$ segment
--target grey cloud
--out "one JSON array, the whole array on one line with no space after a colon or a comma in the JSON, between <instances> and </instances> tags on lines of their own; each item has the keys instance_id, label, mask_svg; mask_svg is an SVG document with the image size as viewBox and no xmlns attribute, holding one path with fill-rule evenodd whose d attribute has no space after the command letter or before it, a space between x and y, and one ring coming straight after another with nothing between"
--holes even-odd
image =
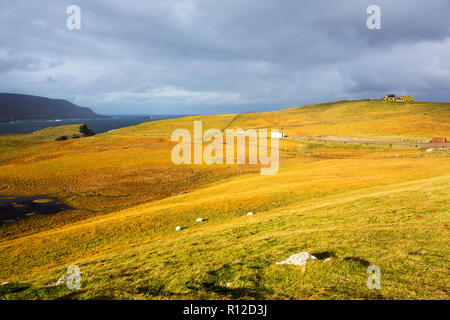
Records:
<instances>
[{"instance_id":1,"label":"grey cloud","mask_svg":"<svg viewBox=\"0 0 450 320\"><path fill-rule=\"evenodd\" d=\"M0 1L0 91L22 92L69 99L102 112L218 113L262 110L342 99L377 97L389 91L406 91L424 100L447 100L450 87L450 29L450 1L391 0L303 1L298 0L220 1L201 0L183 1L158 1L130 0L126 2L81 0L77 2L82 11L82 29L76 32L65 29L66 9L73 1ZM366 8L375 2L382 8L382 30L371 31L366 28Z\"/></svg>"}]
</instances>

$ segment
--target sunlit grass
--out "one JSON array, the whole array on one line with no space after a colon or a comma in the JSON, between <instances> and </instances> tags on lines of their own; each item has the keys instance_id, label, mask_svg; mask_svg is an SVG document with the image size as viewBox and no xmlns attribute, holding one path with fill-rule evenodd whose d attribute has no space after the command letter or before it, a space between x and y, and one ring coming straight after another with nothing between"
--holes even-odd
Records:
<instances>
[{"instance_id":1,"label":"sunlit grass","mask_svg":"<svg viewBox=\"0 0 450 320\"><path fill-rule=\"evenodd\" d=\"M259 175L259 165L174 165L170 159L170 152L175 143L170 141L170 133L177 128L193 129L193 120L204 120L204 129L277 127L291 136L312 136L327 135L387 139L425 139L431 136L450 136L448 104L416 103L394 105L373 101L332 103L261 114L202 116L157 121L77 140L31 139L25 135L18 138L0 138L0 194L4 197L42 195L57 197L74 209L48 216L27 214L29 219L9 222L0 228L0 282L9 281L10 285L0 288L0 299L102 298L151 299L449 299L449 289L450 155L448 148L426 152L423 148L280 140L280 171L274 176ZM45 283L63 276L68 265L78 264L83 272L81 290L69 291L64 284L57 287L45 287ZM315 255L320 259L308 264L304 273L299 267L274 264L302 250ZM369 290L366 286L368 264L378 265L382 273L382 290ZM206 221L195 223L199 217ZM251 210L254 216L245 216Z\"/></svg>"}]
</instances>

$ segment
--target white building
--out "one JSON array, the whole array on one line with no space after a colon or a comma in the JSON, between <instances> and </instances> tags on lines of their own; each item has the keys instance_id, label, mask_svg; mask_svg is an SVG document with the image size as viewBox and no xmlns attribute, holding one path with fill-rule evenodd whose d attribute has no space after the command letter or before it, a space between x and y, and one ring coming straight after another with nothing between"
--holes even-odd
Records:
<instances>
[{"instance_id":1,"label":"white building","mask_svg":"<svg viewBox=\"0 0 450 320\"><path fill-rule=\"evenodd\" d=\"M271 138L284 138L284 133L280 132L271 132Z\"/></svg>"}]
</instances>

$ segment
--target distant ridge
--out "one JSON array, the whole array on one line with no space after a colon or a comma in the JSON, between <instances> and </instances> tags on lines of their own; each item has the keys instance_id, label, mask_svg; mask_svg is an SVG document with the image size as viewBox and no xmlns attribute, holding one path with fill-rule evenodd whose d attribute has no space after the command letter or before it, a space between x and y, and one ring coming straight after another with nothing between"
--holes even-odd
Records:
<instances>
[{"instance_id":1,"label":"distant ridge","mask_svg":"<svg viewBox=\"0 0 450 320\"><path fill-rule=\"evenodd\" d=\"M0 93L0 122L19 120L45 120L70 119L106 118L106 116L97 114L88 108L78 106L66 100L60 99L52 99L44 97L20 94Z\"/></svg>"}]
</instances>

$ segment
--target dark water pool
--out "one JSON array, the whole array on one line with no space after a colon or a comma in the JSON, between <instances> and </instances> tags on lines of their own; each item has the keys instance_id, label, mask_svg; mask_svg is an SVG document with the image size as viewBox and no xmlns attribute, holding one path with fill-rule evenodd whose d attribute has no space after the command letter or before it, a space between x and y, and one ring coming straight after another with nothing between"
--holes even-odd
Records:
<instances>
[{"instance_id":1,"label":"dark water pool","mask_svg":"<svg viewBox=\"0 0 450 320\"><path fill-rule=\"evenodd\" d=\"M38 195L30 197L17 197L1 196L0 194L0 225L4 225L16 222L20 220L29 218L36 215L49 215L61 212L62 210L72 209L71 207L61 201L57 198L43 195Z\"/></svg>"}]
</instances>

